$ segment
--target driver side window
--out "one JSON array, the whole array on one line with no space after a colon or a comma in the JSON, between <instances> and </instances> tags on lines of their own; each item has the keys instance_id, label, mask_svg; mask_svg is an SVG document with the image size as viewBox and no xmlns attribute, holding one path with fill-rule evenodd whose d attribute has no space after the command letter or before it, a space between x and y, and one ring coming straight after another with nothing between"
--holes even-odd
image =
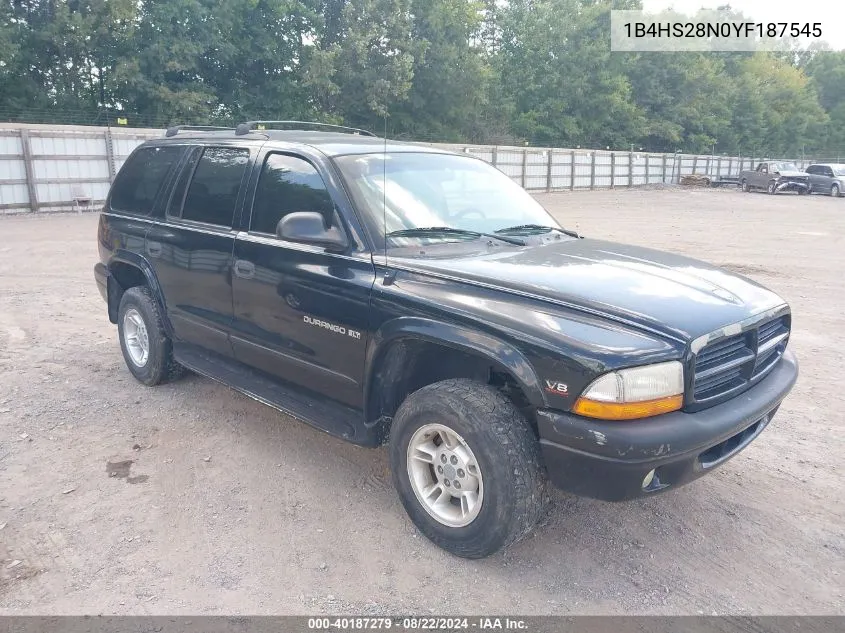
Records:
<instances>
[{"instance_id":1,"label":"driver side window","mask_svg":"<svg viewBox=\"0 0 845 633\"><path fill-rule=\"evenodd\" d=\"M758 166L758 171L762 173L766 173L768 172L768 168L767 164L763 163Z\"/></svg>"},{"instance_id":2,"label":"driver side window","mask_svg":"<svg viewBox=\"0 0 845 633\"><path fill-rule=\"evenodd\" d=\"M289 213L305 211L319 212L325 217L331 217L334 213L334 205L322 178L314 166L302 159L284 154L270 154L265 161L260 174L254 201L250 225L250 232L255 232L276 235L276 228L280 220Z\"/></svg>"}]
</instances>

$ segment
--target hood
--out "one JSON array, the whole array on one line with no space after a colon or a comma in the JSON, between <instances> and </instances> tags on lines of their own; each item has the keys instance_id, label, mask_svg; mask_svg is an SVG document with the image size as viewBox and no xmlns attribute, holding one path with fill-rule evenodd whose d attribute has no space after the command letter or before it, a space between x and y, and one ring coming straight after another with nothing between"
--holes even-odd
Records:
<instances>
[{"instance_id":1,"label":"hood","mask_svg":"<svg viewBox=\"0 0 845 633\"><path fill-rule=\"evenodd\" d=\"M591 239L572 239L519 250L500 250L470 257L453 257L441 259L390 259L393 263L490 285L567 306L615 317L682 340L689 340L784 304L779 296L751 280L694 259L650 249Z\"/></svg>"},{"instance_id":2,"label":"hood","mask_svg":"<svg viewBox=\"0 0 845 633\"><path fill-rule=\"evenodd\" d=\"M779 176L784 177L807 177L810 175L805 172L797 171L780 171L776 172Z\"/></svg>"}]
</instances>

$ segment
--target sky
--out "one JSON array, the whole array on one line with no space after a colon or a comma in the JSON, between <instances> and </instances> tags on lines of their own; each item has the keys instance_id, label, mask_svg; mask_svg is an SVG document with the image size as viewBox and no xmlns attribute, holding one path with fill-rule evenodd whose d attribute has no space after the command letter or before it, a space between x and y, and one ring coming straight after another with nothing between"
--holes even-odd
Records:
<instances>
[{"instance_id":1,"label":"sky","mask_svg":"<svg viewBox=\"0 0 845 633\"><path fill-rule=\"evenodd\" d=\"M713 9L728 4L735 10L741 12L752 21L769 22L821 22L823 35L821 39L825 41L835 50L845 50L845 3L841 0L642 0L643 7L646 12L654 12L670 8L683 13L693 14L700 8Z\"/></svg>"}]
</instances>

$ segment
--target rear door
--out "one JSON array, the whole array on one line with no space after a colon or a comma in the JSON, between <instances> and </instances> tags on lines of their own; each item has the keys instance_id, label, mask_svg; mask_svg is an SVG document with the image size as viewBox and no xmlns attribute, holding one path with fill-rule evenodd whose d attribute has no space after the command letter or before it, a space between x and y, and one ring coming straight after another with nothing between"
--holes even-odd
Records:
<instances>
[{"instance_id":1,"label":"rear door","mask_svg":"<svg viewBox=\"0 0 845 633\"><path fill-rule=\"evenodd\" d=\"M244 188L251 150L245 147L225 146L197 146L192 149L176 180L167 204L164 221L151 227L146 236L146 252L153 265L163 292L166 308L177 339L226 355L232 356L228 333L232 318L231 266L235 235L233 224L235 212L243 202Z\"/></svg>"},{"instance_id":2,"label":"rear door","mask_svg":"<svg viewBox=\"0 0 845 633\"><path fill-rule=\"evenodd\" d=\"M288 212L315 211L329 217L349 235L353 233L349 223L341 219L340 209L348 208L348 202L329 168L297 154L268 151L261 159L251 212L245 213L243 230L236 238L233 268L234 321L231 338L236 358L284 380L318 392L351 406L360 407L363 401L363 374L368 335L369 296L376 275L370 254L354 239L350 239L351 248L344 253L330 252L320 246L286 241L276 237L277 224Z\"/></svg>"}]
</instances>

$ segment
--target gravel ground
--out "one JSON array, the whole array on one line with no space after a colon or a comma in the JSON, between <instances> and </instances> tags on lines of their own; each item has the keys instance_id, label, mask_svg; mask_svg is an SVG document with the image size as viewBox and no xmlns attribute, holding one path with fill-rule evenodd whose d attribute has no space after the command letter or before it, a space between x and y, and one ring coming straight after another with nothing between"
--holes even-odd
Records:
<instances>
[{"instance_id":1,"label":"gravel ground","mask_svg":"<svg viewBox=\"0 0 845 633\"><path fill-rule=\"evenodd\" d=\"M799 382L766 432L741 455L710 475L672 493L627 504L610 504L556 494L548 522L512 550L478 562L453 558L421 537L407 519L389 483L386 451L360 448L329 437L211 381L194 376L152 390L137 383L125 369L115 334L93 280L96 216L91 214L0 218L0 614L317 614L325 611L562 614L800 614L845 612L845 527L843 393L835 385L843 364L836 341L845 336L845 200L670 188L549 194L538 197L564 224L588 235L653 246L696 256L749 276L779 291L794 307L792 346L803 365Z\"/></svg>"}]
</instances>

